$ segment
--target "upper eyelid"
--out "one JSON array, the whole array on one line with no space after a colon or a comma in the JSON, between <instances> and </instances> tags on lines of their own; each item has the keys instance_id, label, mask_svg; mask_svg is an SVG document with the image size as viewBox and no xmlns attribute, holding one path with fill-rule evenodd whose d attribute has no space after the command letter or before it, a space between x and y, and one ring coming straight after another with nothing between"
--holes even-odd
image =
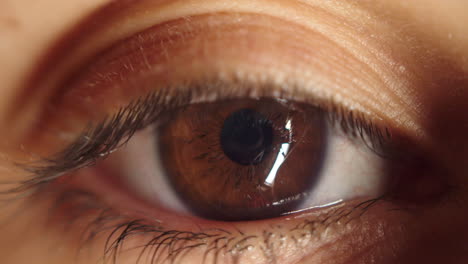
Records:
<instances>
[{"instance_id":1,"label":"upper eyelid","mask_svg":"<svg viewBox=\"0 0 468 264\"><path fill-rule=\"evenodd\" d=\"M118 14L117 9L123 5L119 2L97 11L88 18L86 23L81 23L55 45L51 47L51 53L46 55L41 64L41 70L36 75L38 78L31 78L31 83L25 86L40 90L46 91L54 87L59 86L59 79L65 72L70 71L70 67L74 67L78 66L78 61L89 59L93 50L102 50L106 43L113 42L131 35L138 31L164 21L164 17L159 17L158 13L147 12L154 18L144 24L139 25L136 19L128 19L125 14ZM353 3L347 7L341 6L341 9L332 12L339 12L341 17L346 10L353 10L353 12L360 12L364 14L370 11L356 8ZM326 10L319 5L315 5L306 4L311 6L305 9L311 12L321 12L315 10ZM222 9L222 4L214 3L209 12L227 11ZM287 21L288 16L282 15L269 7L264 13L275 13L274 16L281 17ZM200 10L194 13L182 13L181 17L187 17L191 15L203 13L209 13L206 11ZM237 8L231 8L233 12L240 12L249 10L244 8L240 4ZM27 101L26 99L31 97L31 90L28 89L29 92L25 92L24 96L20 96L21 100ZM314 18L310 25L320 25L319 19ZM136 6L151 2L152 1L135 1ZM301 24L305 19L305 14L297 13L296 17L302 17ZM255 12L262 13L260 8L261 4L259 3L258 8L254 8ZM47 76L47 81L38 79L39 76ZM62 72L57 74L48 71L52 69ZM67 58L66 62L61 61L57 61L57 58ZM69 58L72 53L74 57L78 56L80 60ZM112 34L105 28L113 28ZM129 27L128 23L135 24L135 27ZM14 109L19 115L20 109ZM100 36L98 40L94 39L96 36ZM138 12L135 16L142 16ZM121 21L118 20L124 17L126 18ZM119 31L114 29L119 27ZM50 59L51 56L56 59ZM165 18L166 21L170 18Z\"/></svg>"},{"instance_id":2,"label":"upper eyelid","mask_svg":"<svg viewBox=\"0 0 468 264\"><path fill-rule=\"evenodd\" d=\"M347 54L336 57L331 56L327 57L314 55L313 62L305 61L295 66L298 67L304 67L304 74L296 72L296 79L301 79L309 83L301 85L313 90L315 96L324 97L329 97L335 94L342 98L352 97L356 91L348 91L345 86L354 87L354 89L360 89L358 93L365 93L365 96L360 96L362 102L366 98L367 107L364 107L355 100L351 103L352 100L348 100L347 104L352 108L356 108L363 112L368 111L369 107L373 107L374 114L387 122L402 120L404 115L392 120L385 110L379 111L379 108L384 100L376 100L384 89L385 84L379 78L371 75L376 75L370 68L365 65L364 66L354 57L344 63L354 63L352 68L346 65L341 65L335 60L346 58ZM84 89L95 90L94 85L87 87L89 82L100 82L99 78L103 78L107 86L120 86L119 74L125 74L117 67L124 68L131 68L135 67L140 71L141 66L135 65L130 61L135 60L146 61L146 58L140 58L141 56L126 55L126 52L142 53L144 52L149 54L161 51L151 48L148 49L138 45L155 45L149 42L151 38L156 37L146 31L125 41L125 44L119 45L110 50L110 54L104 53L104 55L97 58L99 63L92 64L88 75L85 70L82 77L83 82L72 83L67 89L71 90L76 88L78 90ZM269 72L269 76L259 76L248 71L243 72L239 70L236 74L244 74L246 78L262 78L267 77L272 80L272 76L280 76L293 77L286 74L278 74L280 67L277 71L273 70ZM168 42L173 37L178 35L176 26L178 22L170 23L157 30L177 31L174 36L168 36ZM233 18L246 16L249 20L256 15L251 14L237 14ZM389 100L392 96L390 95L385 97L386 101L385 106L390 102L394 103L399 100ZM341 53L340 48L330 48L329 53ZM350 71L357 71L366 72L366 76L355 76L357 74ZM134 45L136 50L135 51L124 47L128 45ZM328 78L329 73L326 69L332 69L333 75ZM152 61L149 66L152 67L156 63ZM285 77L279 77L278 82L287 81L280 80ZM155 79L151 81L156 83L161 80ZM79 92L80 96L89 92ZM160 47L160 49L166 49L171 47ZM277 20L276 23L282 23L282 20ZM269 68L277 69L270 64ZM316 43L321 42L314 37ZM161 67L167 65L163 64L156 66ZM262 20L261 16L255 20ZM325 41L322 45L329 45ZM142 84L135 84L135 86L142 86ZM182 35L182 41L186 41ZM151 28L150 32L155 31ZM302 32L303 35L308 32ZM205 64L211 64L206 61ZM337 73L341 73L339 77Z\"/></svg>"},{"instance_id":3,"label":"upper eyelid","mask_svg":"<svg viewBox=\"0 0 468 264\"><path fill-rule=\"evenodd\" d=\"M308 96L313 95L315 101L322 101L322 103L326 103L327 100L340 101L333 97L329 95L317 92L318 90L313 86L308 86L310 94L308 95L304 95L304 97ZM282 83L272 83L274 87L281 87L287 90L287 89L292 90L297 90L293 92L296 92L301 89L295 89L299 87L305 88L303 84L297 84L293 82L288 83L288 80L282 80ZM368 118L373 117L371 113L366 112L366 108L358 108L354 105L350 107L356 112L362 112L366 114ZM379 119L379 117L374 117L372 121L378 123L383 123L383 124L387 123L387 120ZM339 102L348 107L349 103L347 106L344 102ZM260 76L259 79L262 79L266 76ZM263 86L268 86L268 83L264 83ZM298 100L297 97L292 99ZM262 83L257 85L262 86ZM64 102L66 107L67 102ZM59 118L64 117L60 115ZM284 95L288 93L283 93ZM95 112L97 110L92 110ZM303 100L303 98L299 99ZM93 105L93 109L95 108ZM86 77L85 80L86 83ZM295 78L290 78L293 79Z\"/></svg>"}]
</instances>

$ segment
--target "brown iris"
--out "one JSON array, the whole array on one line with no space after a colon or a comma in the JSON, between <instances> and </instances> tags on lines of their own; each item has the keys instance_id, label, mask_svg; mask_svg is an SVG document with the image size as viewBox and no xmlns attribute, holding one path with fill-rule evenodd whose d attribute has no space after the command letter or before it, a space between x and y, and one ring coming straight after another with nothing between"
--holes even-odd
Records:
<instances>
[{"instance_id":1,"label":"brown iris","mask_svg":"<svg viewBox=\"0 0 468 264\"><path fill-rule=\"evenodd\" d=\"M291 103L270 99L257 100L243 99L190 105L175 112L168 123L160 129L159 140L162 159L167 175L180 198L196 215L215 220L232 221L251 220L274 217L302 208L297 208L308 195L317 180L320 171L326 144L325 126L322 114L318 109L305 104Z\"/></svg>"}]
</instances>

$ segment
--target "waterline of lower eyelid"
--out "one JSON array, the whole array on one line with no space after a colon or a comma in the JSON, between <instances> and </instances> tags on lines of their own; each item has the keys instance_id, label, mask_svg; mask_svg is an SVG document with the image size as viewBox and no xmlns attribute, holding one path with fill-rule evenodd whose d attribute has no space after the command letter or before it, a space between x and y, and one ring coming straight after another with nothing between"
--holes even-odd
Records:
<instances>
[{"instance_id":1,"label":"waterline of lower eyelid","mask_svg":"<svg viewBox=\"0 0 468 264\"><path fill-rule=\"evenodd\" d=\"M314 206L309 208L298 210L285 213L282 214L282 216L286 216L288 215L300 213L310 210L314 209L318 209L333 206L343 202L344 201L343 199L339 199L339 200L325 204L317 206Z\"/></svg>"}]
</instances>

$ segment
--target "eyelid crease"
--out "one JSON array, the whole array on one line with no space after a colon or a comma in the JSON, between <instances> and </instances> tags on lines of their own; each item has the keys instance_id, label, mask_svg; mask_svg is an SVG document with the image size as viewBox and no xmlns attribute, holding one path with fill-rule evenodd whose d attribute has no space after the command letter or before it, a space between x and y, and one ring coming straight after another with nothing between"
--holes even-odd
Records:
<instances>
[{"instance_id":1,"label":"eyelid crease","mask_svg":"<svg viewBox=\"0 0 468 264\"><path fill-rule=\"evenodd\" d=\"M90 123L73 141L60 151L48 158L44 158L31 164L21 164L17 165L33 177L21 182L19 186L2 193L21 193L50 182L69 172L94 165L100 160L105 158L114 151L127 143L135 133L160 120L167 112L192 103L201 103L238 98L255 98L270 97L299 102L308 103L319 108L332 125L337 127L350 137L361 140L371 150L376 154L385 158L392 158L387 155L387 147L393 146L391 129L375 122L369 115L348 109L332 98L324 100L301 94L301 89L288 87L290 91L273 83L255 84L244 81L211 80L175 87L170 87L151 92L147 95L132 101L127 105L120 108L114 115L109 115L100 122L94 124Z\"/></svg>"}]
</instances>

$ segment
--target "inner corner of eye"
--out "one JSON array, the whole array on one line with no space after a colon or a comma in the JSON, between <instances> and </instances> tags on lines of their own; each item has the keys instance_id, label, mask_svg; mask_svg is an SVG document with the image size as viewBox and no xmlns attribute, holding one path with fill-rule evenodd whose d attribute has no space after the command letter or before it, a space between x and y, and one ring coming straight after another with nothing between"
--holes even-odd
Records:
<instances>
[{"instance_id":1,"label":"inner corner of eye","mask_svg":"<svg viewBox=\"0 0 468 264\"><path fill-rule=\"evenodd\" d=\"M248 99L239 99L205 103L192 104L171 112L171 119L142 136L129 143L125 155L119 165L122 169L123 176L135 192L143 196L149 201L172 210L211 220L222 221L246 221L273 218L330 204L375 192L376 185L372 180L363 177L361 165L366 167L366 160L356 156L352 146L338 150L342 144L330 130L327 114L310 105L294 102L285 103L274 99L262 98L258 100Z\"/></svg>"}]
</instances>

